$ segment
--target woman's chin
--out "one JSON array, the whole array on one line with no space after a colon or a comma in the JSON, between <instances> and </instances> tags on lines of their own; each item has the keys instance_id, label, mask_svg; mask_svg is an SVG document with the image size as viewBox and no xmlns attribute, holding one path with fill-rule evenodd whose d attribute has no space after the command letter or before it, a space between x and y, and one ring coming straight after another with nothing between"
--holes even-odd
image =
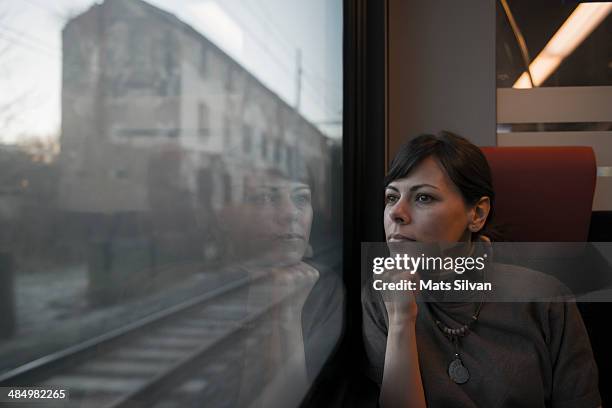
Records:
<instances>
[{"instance_id":1,"label":"woman's chin","mask_svg":"<svg viewBox=\"0 0 612 408\"><path fill-rule=\"evenodd\" d=\"M270 267L285 267L297 264L301 261L305 253L305 249L303 245L301 246L295 246L276 248L267 252L263 252L258 258L257 264L261 266Z\"/></svg>"}]
</instances>

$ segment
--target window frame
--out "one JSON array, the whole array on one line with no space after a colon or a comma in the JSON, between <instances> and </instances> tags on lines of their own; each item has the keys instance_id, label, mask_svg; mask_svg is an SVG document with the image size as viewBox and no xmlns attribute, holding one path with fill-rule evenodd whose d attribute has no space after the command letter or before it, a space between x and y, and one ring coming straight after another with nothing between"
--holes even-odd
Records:
<instances>
[{"instance_id":1,"label":"window frame","mask_svg":"<svg viewBox=\"0 0 612 408\"><path fill-rule=\"evenodd\" d=\"M333 354L329 357L301 405L305 407L329 406L334 407L363 405L358 384L362 382L362 358L365 354L361 333L361 276L354 272L360 270L361 242L384 241L384 233L379 214L383 213L382 182L386 170L387 154L387 24L388 0L343 0L343 108L342 171L343 193L342 202L346 204L341 208L343 221L342 279L345 289L345 302L343 334Z\"/></svg>"}]
</instances>

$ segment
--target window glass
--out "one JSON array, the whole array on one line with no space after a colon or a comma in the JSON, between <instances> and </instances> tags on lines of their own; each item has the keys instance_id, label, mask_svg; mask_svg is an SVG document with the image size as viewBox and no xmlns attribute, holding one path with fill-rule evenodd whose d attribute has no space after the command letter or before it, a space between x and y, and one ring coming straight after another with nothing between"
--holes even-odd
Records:
<instances>
[{"instance_id":1,"label":"window glass","mask_svg":"<svg viewBox=\"0 0 612 408\"><path fill-rule=\"evenodd\" d=\"M165 0L59 0L54 2L9 0L0 3L0 175L0 385L40 386L66 390L76 406L97 406L122 401L138 401L144 406L298 406L340 337L343 320L341 209L342 93L342 1L231 0L227 1Z\"/></svg>"}]
</instances>

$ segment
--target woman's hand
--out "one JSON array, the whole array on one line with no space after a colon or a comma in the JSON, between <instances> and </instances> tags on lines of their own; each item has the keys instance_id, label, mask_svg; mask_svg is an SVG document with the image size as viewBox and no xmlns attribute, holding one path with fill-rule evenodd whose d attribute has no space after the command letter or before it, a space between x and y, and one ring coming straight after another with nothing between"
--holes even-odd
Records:
<instances>
[{"instance_id":1,"label":"woman's hand","mask_svg":"<svg viewBox=\"0 0 612 408\"><path fill-rule=\"evenodd\" d=\"M271 275L273 279L271 284L274 299L281 300L285 297L290 296L294 297L291 303L293 305L292 309L298 312L298 316L301 316L301 311L308 296L313 287L319 278L319 271L306 263L301 262L292 266L273 268Z\"/></svg>"},{"instance_id":2,"label":"woman's hand","mask_svg":"<svg viewBox=\"0 0 612 408\"><path fill-rule=\"evenodd\" d=\"M416 321L418 313L418 307L416 301L415 292L418 288L418 276L409 272L402 271L389 274L382 280L390 283L413 282L414 290L383 290L383 297L389 320L383 377L379 402L381 408L422 408L426 406L424 392L419 365L416 335Z\"/></svg>"},{"instance_id":3,"label":"woman's hand","mask_svg":"<svg viewBox=\"0 0 612 408\"><path fill-rule=\"evenodd\" d=\"M414 290L404 289L406 290L394 290L388 289L382 290L382 294L389 320L389 325L393 325L414 324L418 314L418 308L415 296L419 286L417 273L413 273L406 271L388 271L383 274L383 283L393 283L397 284L411 282L413 283Z\"/></svg>"},{"instance_id":4,"label":"woman's hand","mask_svg":"<svg viewBox=\"0 0 612 408\"><path fill-rule=\"evenodd\" d=\"M379 402L381 408L421 408L426 406L419 364L416 337L416 321L418 314L418 308L415 295L419 287L417 272L391 270L384 272L382 276L383 283L400 285L401 290L394 290L390 289L382 290L382 294L389 320L383 377ZM407 286L411 284L411 288Z\"/></svg>"}]
</instances>

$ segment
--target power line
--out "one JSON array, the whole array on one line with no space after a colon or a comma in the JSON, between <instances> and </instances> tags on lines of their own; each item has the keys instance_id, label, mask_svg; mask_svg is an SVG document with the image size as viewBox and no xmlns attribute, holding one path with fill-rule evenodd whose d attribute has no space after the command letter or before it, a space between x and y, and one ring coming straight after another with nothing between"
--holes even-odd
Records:
<instances>
[{"instance_id":1,"label":"power line","mask_svg":"<svg viewBox=\"0 0 612 408\"><path fill-rule=\"evenodd\" d=\"M3 24L0 21L0 28L2 28L7 31L9 31L19 36L28 38L31 41L41 45L49 49L54 49L55 47L49 43L37 37L33 36L30 34L16 29Z\"/></svg>"},{"instance_id":2,"label":"power line","mask_svg":"<svg viewBox=\"0 0 612 408\"><path fill-rule=\"evenodd\" d=\"M276 31L277 35L273 33L274 37L281 43L287 52L288 56L293 57L295 50L299 48L294 44L291 43L284 37L282 32L278 29L276 24L271 19L267 19L264 15L262 20L256 16L251 5L248 0L243 3L246 7L246 8L254 18L261 21L262 25L265 27L267 27L269 32L272 33L272 27ZM259 7L258 10L262 10Z\"/></svg>"},{"instance_id":3,"label":"power line","mask_svg":"<svg viewBox=\"0 0 612 408\"><path fill-rule=\"evenodd\" d=\"M334 112L325 102L321 103L323 104L315 103L316 106L321 106L322 110L326 111L331 114L329 115L334 118L337 114L337 112ZM305 82L305 84L309 85L308 89L312 92L310 94L314 96L315 95L319 96L320 94L319 90L316 89L312 87L309 82ZM311 99L316 100L315 98L311 98Z\"/></svg>"},{"instance_id":4,"label":"power line","mask_svg":"<svg viewBox=\"0 0 612 408\"><path fill-rule=\"evenodd\" d=\"M278 27L278 25L271 17L264 5L264 2L259 3L258 10L265 14L258 14L264 18L262 20L256 15L249 1L245 1L244 4L251 15L262 23L262 26L266 27L271 32L273 28L276 33L272 35L278 40L280 45L286 50L289 57L294 58L295 52L299 47L288 40ZM304 73L314 79L316 79L326 86L333 85L330 81L315 73L309 69L303 67Z\"/></svg>"},{"instance_id":5,"label":"power line","mask_svg":"<svg viewBox=\"0 0 612 408\"><path fill-rule=\"evenodd\" d=\"M279 58L276 54L272 52L268 46L245 25L243 20L237 17L235 13L230 12L231 16L239 23L244 31L257 43L265 50L267 54L283 67L285 71L288 75L293 76L294 74L291 68L287 67L283 60ZM320 95L320 89L318 89L312 84L308 80L303 82L308 85L314 91L312 95ZM327 109L324 102L323 105L323 109ZM315 105L318 106L319 104L315 102Z\"/></svg>"},{"instance_id":6,"label":"power line","mask_svg":"<svg viewBox=\"0 0 612 408\"><path fill-rule=\"evenodd\" d=\"M12 45L15 45L23 47L39 54L42 52L47 54L45 56L52 57L61 58L59 55L55 54L50 50L38 44L31 42L25 42L23 37L15 37L14 38L15 34L10 34L14 37L9 37L6 33L6 29L4 33L0 32L0 37L4 39Z\"/></svg>"},{"instance_id":7,"label":"power line","mask_svg":"<svg viewBox=\"0 0 612 408\"><path fill-rule=\"evenodd\" d=\"M243 4L247 7L245 9L257 20L263 25L261 26L268 28L268 30L283 48L289 57L294 58L295 56L295 50L300 49L297 45L290 43L280 30L272 18L266 12L266 16L259 14L264 19L260 19L255 13L249 2L246 0ZM316 80L325 87L331 88L338 98L341 94L337 87L330 81L317 74L305 67L304 60L302 60L302 65L301 70L303 75ZM256 9L263 12L264 7L261 7ZM272 33L272 28L274 29L275 33ZM263 6L263 2L259 5Z\"/></svg>"},{"instance_id":8,"label":"power line","mask_svg":"<svg viewBox=\"0 0 612 408\"><path fill-rule=\"evenodd\" d=\"M235 13L230 13L234 19L236 19L243 29L255 42L259 44L262 49L279 64L291 78L294 74L292 68L287 66L283 60L279 58L276 54L272 52L268 46L257 36L255 36L253 32L249 30L242 20L239 18L237 18Z\"/></svg>"},{"instance_id":9,"label":"power line","mask_svg":"<svg viewBox=\"0 0 612 408\"><path fill-rule=\"evenodd\" d=\"M30 0L22 0L24 1L32 6L33 6L44 11L55 18L60 18L58 19L64 20L65 18L58 10L54 11L38 3L34 2Z\"/></svg>"},{"instance_id":10,"label":"power line","mask_svg":"<svg viewBox=\"0 0 612 408\"><path fill-rule=\"evenodd\" d=\"M0 29L4 30L0 32L0 37L4 39L11 44L23 47L40 55L41 52L45 53L47 57L57 57L64 66L64 69L76 66L81 69L83 68L77 64L71 63L67 63L63 60L61 50L59 54L56 49L48 43L37 37L32 35L5 25L0 24ZM243 28L251 38L259 44L266 53L276 61L282 69L291 76L293 75L292 69L285 64L278 56L243 24ZM320 96L321 90L311 83L312 82L304 79L304 84L313 92L309 92L316 108L321 110L329 112L331 117L336 117L338 114L328 107L328 103L318 103L313 96ZM51 14L58 15L37 4L38 7L45 9ZM36 4L28 0L27 2L32 5ZM311 73L307 74L312 77Z\"/></svg>"},{"instance_id":11,"label":"power line","mask_svg":"<svg viewBox=\"0 0 612 408\"><path fill-rule=\"evenodd\" d=\"M80 69L81 67L74 63L66 63L61 52L58 52L58 50L50 45L46 45L38 38L7 26L0 23L0 30L5 30L4 33L0 31L0 38L4 39L12 45L20 46L37 54L45 56L49 58L57 58L60 64L67 68L76 67ZM7 33L10 33L11 37L7 36Z\"/></svg>"},{"instance_id":12,"label":"power line","mask_svg":"<svg viewBox=\"0 0 612 408\"><path fill-rule=\"evenodd\" d=\"M9 46L13 45L22 47L39 55L59 60L59 64L65 69L76 68L83 71L82 67L75 63L68 63L64 59L61 51L59 52L53 47L44 43L38 38L7 26L0 23L0 36L9 43ZM90 72L86 72L86 75L94 77L96 73ZM7 34L11 34L10 38Z\"/></svg>"},{"instance_id":13,"label":"power line","mask_svg":"<svg viewBox=\"0 0 612 408\"><path fill-rule=\"evenodd\" d=\"M68 64L62 59L62 55L57 53L52 47L38 38L27 33L15 29L2 24L0 24L0 29L3 29L6 33L7 31L14 37L9 37L5 34L1 36L10 43L16 45L21 46L39 54L41 51L45 53L50 57L55 57L61 60L65 67L75 66L72 64ZM308 81L304 81L304 84L308 86L312 92L312 96L321 94L315 86ZM285 66L285 71L290 75L292 74ZM323 104L322 104L325 110L327 107ZM314 104L318 106L319 102Z\"/></svg>"},{"instance_id":14,"label":"power line","mask_svg":"<svg viewBox=\"0 0 612 408\"><path fill-rule=\"evenodd\" d=\"M236 19L240 24L243 30L260 45L261 48L283 68L284 68L287 73L292 76L293 75L292 68L286 65L283 59L279 59L277 55L271 51L269 47L256 36L248 28L241 19L236 17L235 13L230 13L234 19Z\"/></svg>"},{"instance_id":15,"label":"power line","mask_svg":"<svg viewBox=\"0 0 612 408\"><path fill-rule=\"evenodd\" d=\"M321 79L318 79L320 84L324 87L322 88L326 90L331 90L339 101L342 101L342 90L336 86L330 81L326 81ZM317 80L317 78L312 76L308 70L307 72L304 68L302 71L303 75L312 79Z\"/></svg>"},{"instance_id":16,"label":"power line","mask_svg":"<svg viewBox=\"0 0 612 408\"><path fill-rule=\"evenodd\" d=\"M319 75L318 75L311 71L304 68L304 72L305 74L313 79L317 80L322 84L325 86L329 86L333 88L335 88L334 83L329 80Z\"/></svg>"}]
</instances>

